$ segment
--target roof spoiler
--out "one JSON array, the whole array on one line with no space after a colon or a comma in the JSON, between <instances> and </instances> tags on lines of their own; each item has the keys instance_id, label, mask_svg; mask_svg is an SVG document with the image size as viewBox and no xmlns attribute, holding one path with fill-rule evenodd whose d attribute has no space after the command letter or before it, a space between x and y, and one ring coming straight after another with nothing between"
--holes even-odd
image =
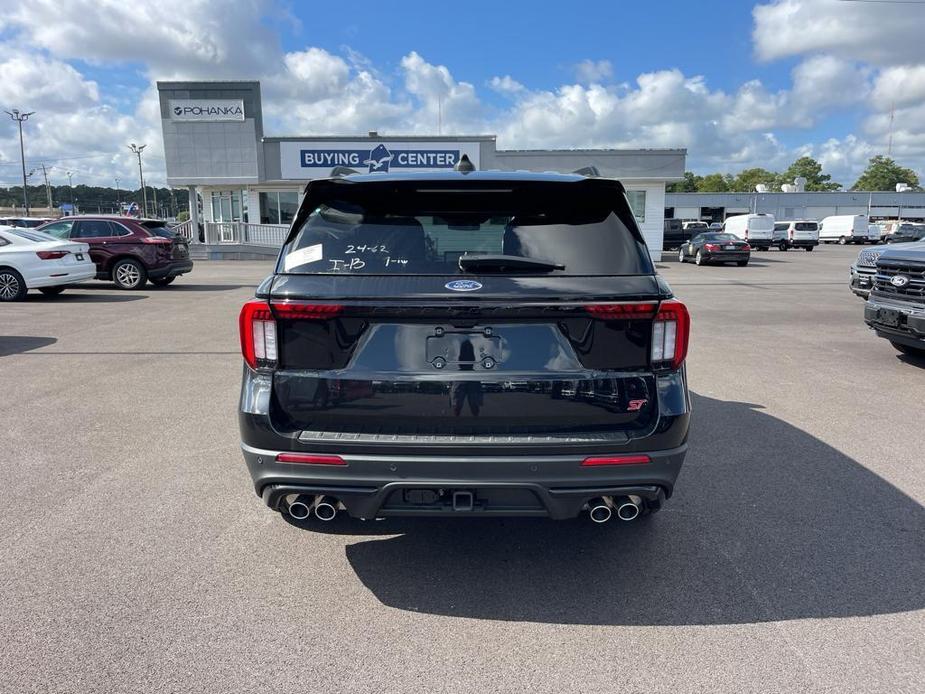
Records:
<instances>
[{"instance_id":1,"label":"roof spoiler","mask_svg":"<svg viewBox=\"0 0 925 694\"><path fill-rule=\"evenodd\" d=\"M588 177L601 177L600 172L597 167L593 165L590 165L585 167L579 168L571 173Z\"/></svg>"}]
</instances>

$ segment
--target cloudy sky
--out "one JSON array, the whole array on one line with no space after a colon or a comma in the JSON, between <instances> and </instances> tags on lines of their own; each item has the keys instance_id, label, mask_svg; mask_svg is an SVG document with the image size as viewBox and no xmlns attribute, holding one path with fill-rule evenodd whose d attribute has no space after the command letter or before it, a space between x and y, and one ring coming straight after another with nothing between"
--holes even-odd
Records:
<instances>
[{"instance_id":1,"label":"cloudy sky","mask_svg":"<svg viewBox=\"0 0 925 694\"><path fill-rule=\"evenodd\" d=\"M754 4L738 1L632 3L608 1L542 4L474 0L451 8L431 0L396 3L356 0L347 3L262 0L0 0L0 107L37 112L27 124L27 166L47 163L53 183L66 183L65 170L73 171L75 183L138 185L128 142L148 143L146 166L151 183L164 183L162 147L154 81L172 79L260 79L267 135L362 134L371 129L390 134L436 134L440 103L444 134L497 134L500 148L579 147L688 147L690 168L698 172L735 171L748 166L782 168L802 153L817 157L839 182L851 184L870 156L886 151L893 108L893 155L903 164L925 174L925 3L909 0L778 0ZM19 183L19 144L12 121L0 119L0 186Z\"/></svg>"}]
</instances>

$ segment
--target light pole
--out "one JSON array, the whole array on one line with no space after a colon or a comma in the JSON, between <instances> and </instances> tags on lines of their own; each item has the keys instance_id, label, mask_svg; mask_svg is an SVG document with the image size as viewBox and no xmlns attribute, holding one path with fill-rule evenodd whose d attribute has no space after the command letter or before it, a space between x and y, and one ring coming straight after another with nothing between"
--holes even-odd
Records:
<instances>
[{"instance_id":1,"label":"light pole","mask_svg":"<svg viewBox=\"0 0 925 694\"><path fill-rule=\"evenodd\" d=\"M142 151L145 149L146 145L136 146L136 143L131 143L129 147L134 154L136 154L138 160L139 176L143 197L144 210L142 215L147 216L148 213L147 208L147 202L145 186L143 175L142 162Z\"/></svg>"},{"instance_id":2,"label":"light pole","mask_svg":"<svg viewBox=\"0 0 925 694\"><path fill-rule=\"evenodd\" d=\"M115 177L116 188L117 196L117 204L119 215L122 212L121 205L120 180L119 177Z\"/></svg>"},{"instance_id":3,"label":"light pole","mask_svg":"<svg viewBox=\"0 0 925 694\"><path fill-rule=\"evenodd\" d=\"M70 202L72 209L72 214L75 214L77 212L73 209L74 205L74 194L72 180L72 172L68 171L66 173L69 183L69 194Z\"/></svg>"},{"instance_id":4,"label":"light pole","mask_svg":"<svg viewBox=\"0 0 925 694\"><path fill-rule=\"evenodd\" d=\"M21 113L17 108L10 111L6 111L13 121L18 123L21 153L23 188L23 194L25 211L25 215L29 217L29 204L27 188L24 152L23 131L22 125L34 112Z\"/></svg>"}]
</instances>

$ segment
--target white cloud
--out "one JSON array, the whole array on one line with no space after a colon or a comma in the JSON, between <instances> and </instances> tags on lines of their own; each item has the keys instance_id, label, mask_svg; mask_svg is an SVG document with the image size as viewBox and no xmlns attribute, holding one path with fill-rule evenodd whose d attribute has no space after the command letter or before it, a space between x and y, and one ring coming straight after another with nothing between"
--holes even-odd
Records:
<instances>
[{"instance_id":1,"label":"white cloud","mask_svg":"<svg viewBox=\"0 0 925 694\"><path fill-rule=\"evenodd\" d=\"M872 97L882 110L889 109L891 104L902 106L908 104L925 101L925 64L896 66L884 69L879 74L874 85Z\"/></svg>"},{"instance_id":2,"label":"white cloud","mask_svg":"<svg viewBox=\"0 0 925 694\"><path fill-rule=\"evenodd\" d=\"M604 60L594 61L589 59L585 59L574 66L576 78L582 83L597 83L609 80L613 77L613 68L610 60Z\"/></svg>"},{"instance_id":3,"label":"white cloud","mask_svg":"<svg viewBox=\"0 0 925 694\"><path fill-rule=\"evenodd\" d=\"M489 87L493 90L499 93L511 96L523 93L526 89L523 84L508 75L502 76L494 76L489 82Z\"/></svg>"},{"instance_id":4,"label":"white cloud","mask_svg":"<svg viewBox=\"0 0 925 694\"><path fill-rule=\"evenodd\" d=\"M916 62L923 58L921 31L925 18L925 6L903 3L865 2L842 2L838 0L777 0L770 3L758 5L753 9L754 28L753 39L756 56L765 61L805 54L829 54L849 60L861 60L877 65Z\"/></svg>"}]
</instances>

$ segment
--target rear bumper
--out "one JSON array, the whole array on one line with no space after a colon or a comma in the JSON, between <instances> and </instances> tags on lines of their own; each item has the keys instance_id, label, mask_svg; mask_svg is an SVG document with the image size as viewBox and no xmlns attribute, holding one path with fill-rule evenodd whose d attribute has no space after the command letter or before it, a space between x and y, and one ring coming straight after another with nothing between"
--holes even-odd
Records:
<instances>
[{"instance_id":1,"label":"rear bumper","mask_svg":"<svg viewBox=\"0 0 925 694\"><path fill-rule=\"evenodd\" d=\"M670 450L648 452L651 462L645 464L581 467L586 455L513 455L445 456L344 454L345 465L306 465L275 462L278 451L260 449L242 445L243 454L257 492L269 507L280 510L293 495L329 495L340 501L349 515L357 517L469 515L492 516L544 516L561 520L577 516L591 499L602 496L637 495L656 505L671 494L687 450L687 443ZM441 495L427 503L408 500L407 490L427 490ZM452 505L453 492L472 493L472 507L461 510Z\"/></svg>"},{"instance_id":2,"label":"rear bumper","mask_svg":"<svg viewBox=\"0 0 925 694\"><path fill-rule=\"evenodd\" d=\"M92 262L83 266L58 268L47 274L37 274L26 277L26 283L28 288L38 288L65 285L81 282L92 279L96 276L96 267Z\"/></svg>"},{"instance_id":3,"label":"rear bumper","mask_svg":"<svg viewBox=\"0 0 925 694\"><path fill-rule=\"evenodd\" d=\"M789 247L794 248L801 248L814 247L819 245L819 240L800 240L796 239L794 240L786 240L785 242Z\"/></svg>"},{"instance_id":4,"label":"rear bumper","mask_svg":"<svg viewBox=\"0 0 925 694\"><path fill-rule=\"evenodd\" d=\"M159 279L171 276L178 276L190 272L193 268L193 260L182 260L174 261L167 265L151 267L148 271L148 277L152 279Z\"/></svg>"},{"instance_id":5,"label":"rear bumper","mask_svg":"<svg viewBox=\"0 0 925 694\"><path fill-rule=\"evenodd\" d=\"M709 262L737 262L750 259L750 252L721 252L719 253L704 254L704 259Z\"/></svg>"}]
</instances>

